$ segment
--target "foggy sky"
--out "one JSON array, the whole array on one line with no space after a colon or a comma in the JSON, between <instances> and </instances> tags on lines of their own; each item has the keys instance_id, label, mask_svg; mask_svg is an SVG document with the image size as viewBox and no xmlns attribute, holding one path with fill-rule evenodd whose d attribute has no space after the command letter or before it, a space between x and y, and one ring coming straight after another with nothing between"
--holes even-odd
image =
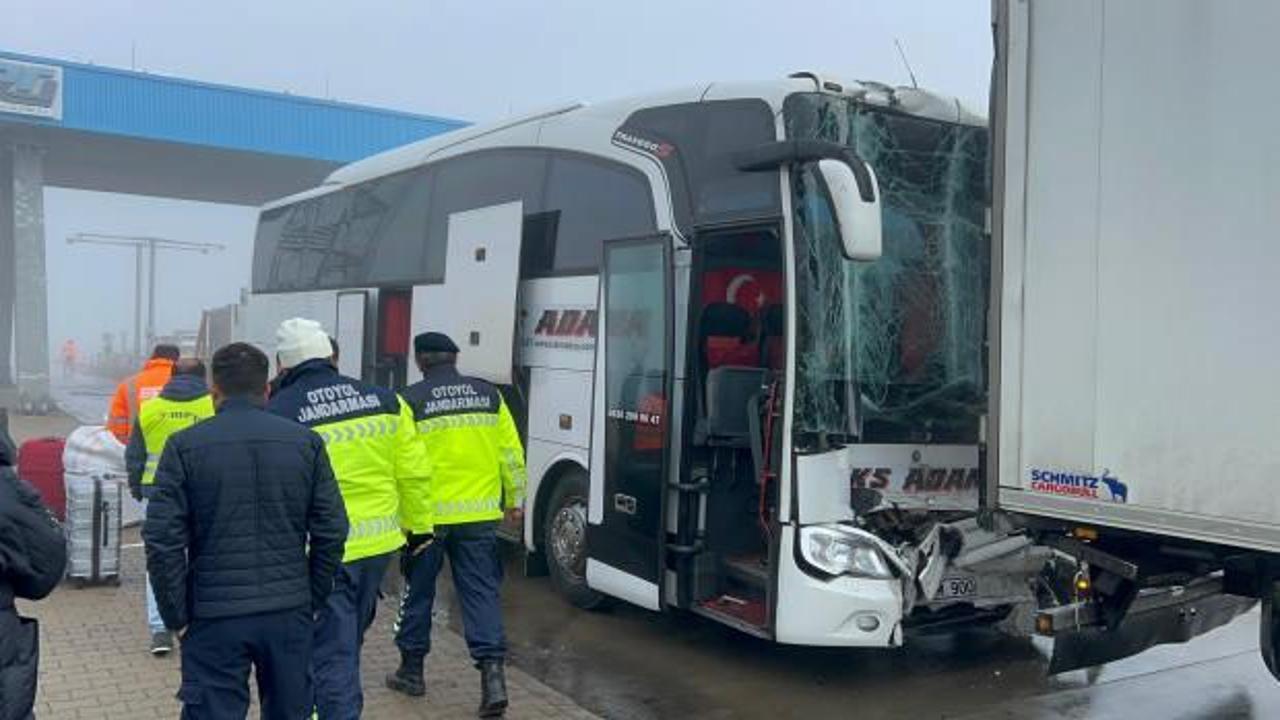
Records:
<instances>
[{"instance_id":1,"label":"foggy sky","mask_svg":"<svg viewBox=\"0 0 1280 720\"><path fill-rule=\"evenodd\" d=\"M5 0L0 49L268 90L276 90L481 122L570 100L597 100L707 81L779 78L799 69L816 69L838 76L910 84L893 39L901 40L920 86L958 96L974 109L984 113L990 62L990 0L754 0L617 2L613 0L548 0L544 2L437 0L332 3L297 0L195 2L168 0ZM133 256L126 250L66 245L65 236L77 232L143 234L226 244L229 250L214 257L170 252L161 255L157 324L160 332L195 328L202 308L234 302L248 279L255 211L249 208L51 189L45 193L52 346L74 336L84 349L97 349L102 333L132 329Z\"/></svg>"}]
</instances>

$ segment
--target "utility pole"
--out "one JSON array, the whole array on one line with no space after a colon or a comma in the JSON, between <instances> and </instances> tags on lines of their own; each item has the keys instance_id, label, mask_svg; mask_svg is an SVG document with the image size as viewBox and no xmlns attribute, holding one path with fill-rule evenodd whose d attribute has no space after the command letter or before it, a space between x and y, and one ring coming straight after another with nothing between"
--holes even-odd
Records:
<instances>
[{"instance_id":1,"label":"utility pole","mask_svg":"<svg viewBox=\"0 0 1280 720\"><path fill-rule=\"evenodd\" d=\"M155 317L156 259L158 250L168 250L205 253L223 251L226 246L219 244L182 241L158 237L88 233L78 233L67 238L68 244L93 244L133 248L135 255L134 357L143 355L142 302L143 276L143 250L147 249L149 264L147 281L148 295L146 329L147 344L153 343L156 336Z\"/></svg>"}]
</instances>

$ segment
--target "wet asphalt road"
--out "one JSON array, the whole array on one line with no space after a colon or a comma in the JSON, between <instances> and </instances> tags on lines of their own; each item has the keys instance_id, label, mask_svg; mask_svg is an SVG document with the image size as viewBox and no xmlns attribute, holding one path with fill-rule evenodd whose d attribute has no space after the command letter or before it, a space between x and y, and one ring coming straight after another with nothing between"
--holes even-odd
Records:
<instances>
[{"instance_id":1,"label":"wet asphalt road","mask_svg":"<svg viewBox=\"0 0 1280 720\"><path fill-rule=\"evenodd\" d=\"M991 630L912 639L899 650L852 650L785 647L760 641L701 618L682 614L657 614L621 604L605 612L588 613L571 608L556 596L545 578L524 578L512 551L504 593L508 633L515 664L605 717L629 720L686 717L711 718L849 717L870 720L886 718L964 718L968 720L1036 720L1052 718L1174 718L1190 720L1280 718L1280 687L1265 669L1257 650L1257 611L1186 645L1166 646L1101 668L1047 677L1048 642L1005 637ZM458 625L456 609L449 608L449 623Z\"/></svg>"},{"instance_id":2,"label":"wet asphalt road","mask_svg":"<svg viewBox=\"0 0 1280 720\"><path fill-rule=\"evenodd\" d=\"M1186 645L1164 646L1105 667L1046 677L1049 644L1045 641L1008 638L991 630L911 639L899 650L850 650L785 647L757 640L701 618L675 613L656 614L620 603L608 611L589 613L572 608L556 596L546 578L524 578L515 548L509 548L504 603L513 663L605 717L626 720L658 718L810 718L847 717L868 720L908 718L962 718L966 720L1121 719L1235 720L1280 718L1280 686L1265 669L1257 650L1257 611ZM88 422L102 417L110 389L89 383L57 390L62 408ZM460 631L460 617L451 592L442 587L441 618Z\"/></svg>"}]
</instances>

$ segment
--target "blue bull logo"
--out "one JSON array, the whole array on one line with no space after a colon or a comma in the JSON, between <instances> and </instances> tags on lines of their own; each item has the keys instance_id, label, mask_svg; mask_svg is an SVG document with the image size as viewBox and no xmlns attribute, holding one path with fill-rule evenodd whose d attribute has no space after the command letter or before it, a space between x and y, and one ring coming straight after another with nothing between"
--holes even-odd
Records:
<instances>
[{"instance_id":1,"label":"blue bull logo","mask_svg":"<svg viewBox=\"0 0 1280 720\"><path fill-rule=\"evenodd\" d=\"M1101 483L1107 487L1113 501L1123 503L1127 503L1127 497L1128 489L1127 485L1115 477L1110 475L1109 470L1105 470L1099 479Z\"/></svg>"}]
</instances>

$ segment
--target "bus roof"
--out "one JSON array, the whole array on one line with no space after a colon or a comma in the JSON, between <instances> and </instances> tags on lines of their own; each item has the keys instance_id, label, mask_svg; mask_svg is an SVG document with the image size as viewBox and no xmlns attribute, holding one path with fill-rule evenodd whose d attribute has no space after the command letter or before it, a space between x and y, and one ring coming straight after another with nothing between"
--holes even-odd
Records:
<instances>
[{"instance_id":1,"label":"bus roof","mask_svg":"<svg viewBox=\"0 0 1280 720\"><path fill-rule=\"evenodd\" d=\"M740 98L758 98L767 102L779 113L786 96L799 92L819 92L849 97L868 104L892 108L906 114L962 125L981 126L987 124L984 117L967 109L959 99L912 87L897 87L870 81L845 81L805 71L780 80L736 83L715 83L607 101L597 104L573 103L491 123L466 127L396 148L350 163L332 172L320 186L267 204L263 209L269 209L326 193L341 187L421 166L432 160L516 137L527 137L529 128L543 123L570 122L575 118L586 116L616 128L632 113L641 108L692 102Z\"/></svg>"}]
</instances>

